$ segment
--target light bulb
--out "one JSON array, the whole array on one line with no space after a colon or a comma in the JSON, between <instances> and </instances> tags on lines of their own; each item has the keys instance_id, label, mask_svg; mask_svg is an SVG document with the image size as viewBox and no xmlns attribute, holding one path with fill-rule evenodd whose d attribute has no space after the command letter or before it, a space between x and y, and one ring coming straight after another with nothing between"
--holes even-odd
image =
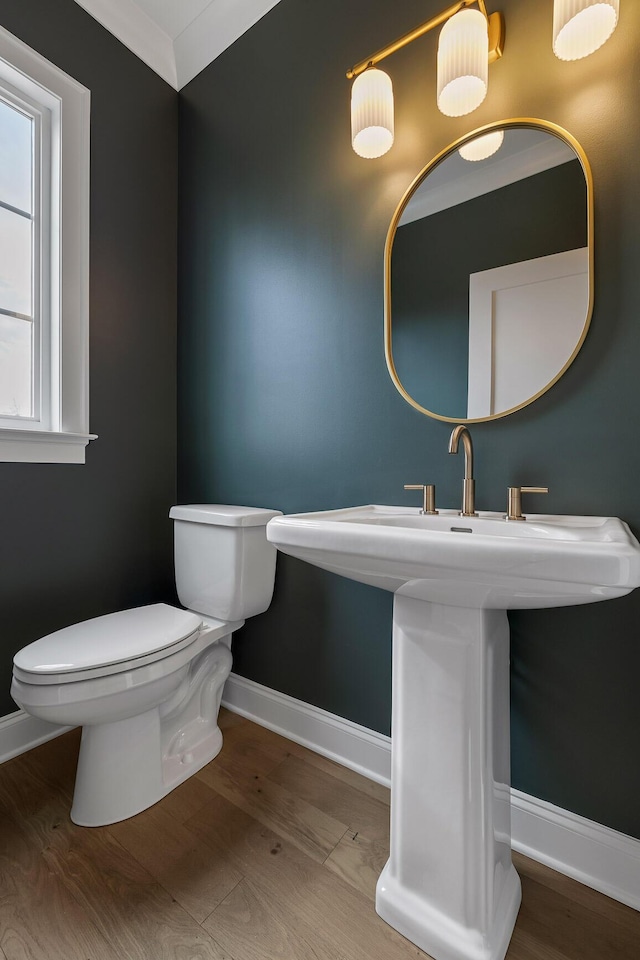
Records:
<instances>
[{"instance_id":1,"label":"light bulb","mask_svg":"<svg viewBox=\"0 0 640 960\"><path fill-rule=\"evenodd\" d=\"M497 152L503 143L504 137L504 131L498 130L473 139L459 148L459 153L463 159L474 162L483 160L488 158Z\"/></svg>"},{"instance_id":2,"label":"light bulb","mask_svg":"<svg viewBox=\"0 0 640 960\"><path fill-rule=\"evenodd\" d=\"M571 61L581 59L593 53L606 42L613 32L617 24L619 15L619 0L555 0L554 5L553 38L553 51L560 60Z\"/></svg>"},{"instance_id":3,"label":"light bulb","mask_svg":"<svg viewBox=\"0 0 640 960\"><path fill-rule=\"evenodd\" d=\"M447 116L457 117L472 112L482 103L486 96L488 84L488 23L484 15L478 10L465 9L456 14L446 22L440 33L437 58L437 101L440 111Z\"/></svg>"},{"instance_id":4,"label":"light bulb","mask_svg":"<svg viewBox=\"0 0 640 960\"><path fill-rule=\"evenodd\" d=\"M392 83L390 77L384 72L375 68L369 68L356 78L352 86L351 107L352 141L354 151L360 156L366 158L377 158L386 153L392 146L394 139L394 107Z\"/></svg>"}]
</instances>

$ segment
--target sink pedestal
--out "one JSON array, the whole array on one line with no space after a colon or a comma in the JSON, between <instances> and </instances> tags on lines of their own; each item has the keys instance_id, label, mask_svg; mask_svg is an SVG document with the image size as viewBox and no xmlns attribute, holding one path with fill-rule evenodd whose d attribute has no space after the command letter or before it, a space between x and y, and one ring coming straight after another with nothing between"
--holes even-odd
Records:
<instances>
[{"instance_id":1,"label":"sink pedestal","mask_svg":"<svg viewBox=\"0 0 640 960\"><path fill-rule=\"evenodd\" d=\"M520 881L511 861L510 810L509 631L506 611L447 606L396 594L394 600L393 653L391 832L390 857L377 883L376 910L382 918L436 960L503 960L521 901Z\"/></svg>"}]
</instances>

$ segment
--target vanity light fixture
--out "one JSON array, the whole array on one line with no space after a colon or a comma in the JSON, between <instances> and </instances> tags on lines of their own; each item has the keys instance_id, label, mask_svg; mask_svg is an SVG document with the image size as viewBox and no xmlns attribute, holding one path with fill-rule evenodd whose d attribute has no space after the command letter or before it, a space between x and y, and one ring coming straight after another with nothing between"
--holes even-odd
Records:
<instances>
[{"instance_id":1,"label":"vanity light fixture","mask_svg":"<svg viewBox=\"0 0 640 960\"><path fill-rule=\"evenodd\" d=\"M488 87L488 21L480 10L465 9L459 12L444 24L439 37L437 60L437 102L439 110L446 116L455 117L466 115L476 109L485 99Z\"/></svg>"},{"instance_id":2,"label":"vanity light fixture","mask_svg":"<svg viewBox=\"0 0 640 960\"><path fill-rule=\"evenodd\" d=\"M394 107L392 83L390 78L384 71L371 67L357 77L352 86L351 108L352 128L352 143L354 151L360 156L366 158L376 158L385 154L392 147L394 136Z\"/></svg>"},{"instance_id":3,"label":"vanity light fixture","mask_svg":"<svg viewBox=\"0 0 640 960\"><path fill-rule=\"evenodd\" d=\"M391 80L386 73L376 68L377 64L388 56L437 27L444 24L439 41L437 67L437 101L439 109L447 116L462 116L476 109L487 95L488 65L503 56L504 22L501 12L487 14L485 0L460 0L441 13L359 63L347 72L346 77L354 80L351 103L352 143L354 151L362 157L373 158L381 156L390 149L394 138L393 97ZM467 9L477 5L475 10Z\"/></svg>"},{"instance_id":4,"label":"vanity light fixture","mask_svg":"<svg viewBox=\"0 0 640 960\"><path fill-rule=\"evenodd\" d=\"M553 41L553 51L560 60L572 61L586 57L601 47L609 38L617 26L619 15L620 0L554 0Z\"/></svg>"},{"instance_id":5,"label":"vanity light fixture","mask_svg":"<svg viewBox=\"0 0 640 960\"><path fill-rule=\"evenodd\" d=\"M500 130L478 137L468 142L459 148L459 154L464 160L475 162L487 159L496 153L500 148L504 139L504 130Z\"/></svg>"}]
</instances>

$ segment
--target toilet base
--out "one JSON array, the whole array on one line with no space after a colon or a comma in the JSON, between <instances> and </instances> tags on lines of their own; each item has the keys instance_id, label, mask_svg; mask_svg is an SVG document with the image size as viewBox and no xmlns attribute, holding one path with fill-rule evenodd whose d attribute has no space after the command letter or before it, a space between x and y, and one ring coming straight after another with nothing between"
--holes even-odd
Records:
<instances>
[{"instance_id":1,"label":"toilet base","mask_svg":"<svg viewBox=\"0 0 640 960\"><path fill-rule=\"evenodd\" d=\"M70 817L76 825L88 827L104 826L127 819L152 806L217 756L222 747L223 739L218 725L192 752L179 766L172 761L168 765L173 776L167 783L162 775L162 765L158 764L160 749L157 733L158 710L153 710L143 715L119 722L83 728L73 801Z\"/></svg>"},{"instance_id":2,"label":"toilet base","mask_svg":"<svg viewBox=\"0 0 640 960\"><path fill-rule=\"evenodd\" d=\"M228 646L216 642L196 657L181 685L172 698L141 714L114 722L83 726L71 815L71 820L78 825L90 827L104 826L132 817L156 803L217 756L221 749L223 740L217 721L223 686L231 668L232 658Z\"/></svg>"}]
</instances>

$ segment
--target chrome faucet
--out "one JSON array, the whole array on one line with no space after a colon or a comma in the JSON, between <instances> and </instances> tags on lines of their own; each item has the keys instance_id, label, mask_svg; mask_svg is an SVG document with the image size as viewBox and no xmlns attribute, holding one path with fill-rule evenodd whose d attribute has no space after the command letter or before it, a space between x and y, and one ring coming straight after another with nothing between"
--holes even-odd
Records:
<instances>
[{"instance_id":1,"label":"chrome faucet","mask_svg":"<svg viewBox=\"0 0 640 960\"><path fill-rule=\"evenodd\" d=\"M453 429L449 442L449 454L457 454L459 441L462 437L465 458L463 488L462 508L459 516L477 516L475 509L475 482L473 476L473 446L469 431L465 425L460 424Z\"/></svg>"}]
</instances>

